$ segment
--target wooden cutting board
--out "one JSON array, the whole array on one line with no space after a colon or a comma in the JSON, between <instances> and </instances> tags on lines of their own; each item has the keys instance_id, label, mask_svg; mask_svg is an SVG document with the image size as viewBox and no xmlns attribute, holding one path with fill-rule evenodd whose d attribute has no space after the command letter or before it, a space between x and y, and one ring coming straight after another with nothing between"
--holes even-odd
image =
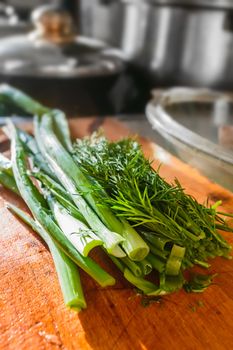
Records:
<instances>
[{"instance_id":1,"label":"wooden cutting board","mask_svg":"<svg viewBox=\"0 0 233 350\"><path fill-rule=\"evenodd\" d=\"M80 273L88 305L88 309L78 314L65 309L52 260L47 249L32 231L14 217L5 207L6 200L26 209L25 205L17 196L0 187L0 275L1 279L0 292L0 349L19 350L65 349L124 350L149 349L153 350L184 349L192 350L209 349L233 349L233 261L217 258L212 265L211 271L220 273L215 279L217 283L201 294L188 294L183 291L168 296L160 303L155 303L146 308L141 305L140 297L136 296L131 286L122 279L114 266L103 256L99 258L103 266L117 278L118 282L114 287L104 289L100 288L84 273ZM165 162L161 169L161 175L171 182L176 176L189 193L193 195L202 203L208 195L211 201L222 200L224 211L233 212L233 194L213 183L193 169L171 156L149 141L141 139L145 153L152 158L157 156ZM111 119L90 118L72 121L71 125L73 136L82 136L91 132L101 125L109 138L115 140L123 136L127 136L129 132L124 126ZM233 241L230 234L224 234L232 243ZM155 167L162 161L156 160ZM8 147L6 142L4 148Z\"/></svg>"}]
</instances>

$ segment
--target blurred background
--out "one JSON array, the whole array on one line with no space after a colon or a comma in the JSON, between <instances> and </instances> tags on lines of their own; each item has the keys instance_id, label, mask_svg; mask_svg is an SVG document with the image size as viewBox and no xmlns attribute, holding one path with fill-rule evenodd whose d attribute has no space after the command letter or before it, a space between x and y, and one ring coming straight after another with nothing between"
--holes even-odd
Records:
<instances>
[{"instance_id":1,"label":"blurred background","mask_svg":"<svg viewBox=\"0 0 233 350\"><path fill-rule=\"evenodd\" d=\"M213 179L229 187L233 188L233 52L233 0L53 0L49 1L35 0L0 0L0 82L8 83L25 91L48 106L62 108L70 117L94 115L102 116L111 115L125 121L135 131L152 138L156 136L155 140L174 154L198 168ZM0 114L7 114L3 109Z\"/></svg>"},{"instance_id":2,"label":"blurred background","mask_svg":"<svg viewBox=\"0 0 233 350\"><path fill-rule=\"evenodd\" d=\"M54 0L49 1L35 0L6 0L0 2L0 81L7 81L31 92L36 97L49 100L50 104L60 105L71 113L80 113L84 115L98 113L142 112L149 97L152 88L178 86L208 87L220 90L231 90L233 86L233 1L229 0L71 0L64 1ZM46 4L52 6L54 10L44 9L44 12L37 9ZM77 103L77 96L80 96L79 107ZM60 92L55 90L59 83Z\"/></svg>"}]
</instances>

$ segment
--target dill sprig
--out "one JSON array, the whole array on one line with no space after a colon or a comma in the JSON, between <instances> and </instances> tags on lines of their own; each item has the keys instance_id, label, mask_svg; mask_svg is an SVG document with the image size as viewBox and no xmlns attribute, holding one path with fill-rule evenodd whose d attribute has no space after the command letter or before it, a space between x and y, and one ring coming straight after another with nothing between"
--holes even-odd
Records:
<instances>
[{"instance_id":1,"label":"dill sprig","mask_svg":"<svg viewBox=\"0 0 233 350\"><path fill-rule=\"evenodd\" d=\"M159 170L154 170L150 161L145 158L141 147L137 141L129 138L114 142L110 142L100 133L95 133L88 137L77 141L74 145L74 158L90 176L98 182L106 192L105 200L119 217L127 219L146 240L153 237L166 239L170 244L170 248L174 244L187 248L182 263L182 269L197 264L203 267L208 267L207 259L217 256L229 257L230 246L217 230L233 231L227 224L223 217L224 213L218 212L216 207L208 205L208 200L205 205L199 203L190 195L186 194L179 181L175 179L173 185L166 182L159 174Z\"/></svg>"}]
</instances>

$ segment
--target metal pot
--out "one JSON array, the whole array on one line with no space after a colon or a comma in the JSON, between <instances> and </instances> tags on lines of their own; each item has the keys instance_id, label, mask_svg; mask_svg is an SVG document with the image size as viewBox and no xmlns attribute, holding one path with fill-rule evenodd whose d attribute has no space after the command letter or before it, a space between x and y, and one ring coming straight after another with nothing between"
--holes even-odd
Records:
<instances>
[{"instance_id":1,"label":"metal pot","mask_svg":"<svg viewBox=\"0 0 233 350\"><path fill-rule=\"evenodd\" d=\"M78 18L79 28L80 32L85 36L95 38L106 42L112 46L120 48L122 39L123 32L123 28L125 9L121 1L117 0L81 0L79 3L79 14Z\"/></svg>"},{"instance_id":2,"label":"metal pot","mask_svg":"<svg viewBox=\"0 0 233 350\"><path fill-rule=\"evenodd\" d=\"M44 7L36 10L33 14L33 22L36 29L28 35L19 35L6 38L0 40L0 81L9 83L22 89L48 105L59 107L72 114L112 113L116 107L111 100L111 90L124 69L124 64L122 60L118 55L116 51L110 49L102 42L75 35L73 25L70 17L67 12L53 7Z\"/></svg>"},{"instance_id":3,"label":"metal pot","mask_svg":"<svg viewBox=\"0 0 233 350\"><path fill-rule=\"evenodd\" d=\"M110 18L113 14L113 10L118 16L114 21L119 23L118 30L120 37L116 43L116 36L109 37L109 42L113 42L120 47L127 58L150 86L158 86L181 85L204 86L225 89L232 89L233 85L233 2L229 0L149 0L142 1L137 0L124 0L120 1L107 1L107 6L100 1L102 8L108 6ZM102 27L101 32L111 33L111 29ZM101 22L101 26L108 23L106 19Z\"/></svg>"}]
</instances>

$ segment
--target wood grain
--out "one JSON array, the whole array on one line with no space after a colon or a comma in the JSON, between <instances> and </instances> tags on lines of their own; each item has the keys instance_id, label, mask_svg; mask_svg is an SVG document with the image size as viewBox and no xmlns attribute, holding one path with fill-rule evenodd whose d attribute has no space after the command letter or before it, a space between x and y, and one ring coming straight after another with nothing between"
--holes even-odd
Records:
<instances>
[{"instance_id":1,"label":"wood grain","mask_svg":"<svg viewBox=\"0 0 233 350\"><path fill-rule=\"evenodd\" d=\"M8 350L77 349L114 350L139 349L163 350L172 349L217 349L233 349L233 261L218 258L213 262L211 271L218 272L215 284L202 294L188 294L182 291L166 297L161 303L155 303L146 308L141 306L140 299L133 291L130 285L124 281L111 263L100 252L96 253L98 261L117 278L118 282L114 287L103 289L97 286L85 273L80 273L88 305L88 309L78 314L67 310L64 306L52 260L47 249L35 234L8 212L4 204L9 201L26 208L17 196L0 187L0 274L1 278L0 293L0 349ZM233 210L233 194L211 182L189 166L171 156L149 141L141 139L146 155L152 158L156 156L165 161L161 169L162 175L171 182L177 176L188 192L202 202L209 196L212 200L223 199L223 209L229 212ZM107 136L111 139L115 140L130 133L124 126L111 119L100 120L93 118L71 121L71 128L74 137L88 134L101 124ZM233 241L230 234L224 234L232 243ZM157 159L153 164L157 167L161 160Z\"/></svg>"}]
</instances>

